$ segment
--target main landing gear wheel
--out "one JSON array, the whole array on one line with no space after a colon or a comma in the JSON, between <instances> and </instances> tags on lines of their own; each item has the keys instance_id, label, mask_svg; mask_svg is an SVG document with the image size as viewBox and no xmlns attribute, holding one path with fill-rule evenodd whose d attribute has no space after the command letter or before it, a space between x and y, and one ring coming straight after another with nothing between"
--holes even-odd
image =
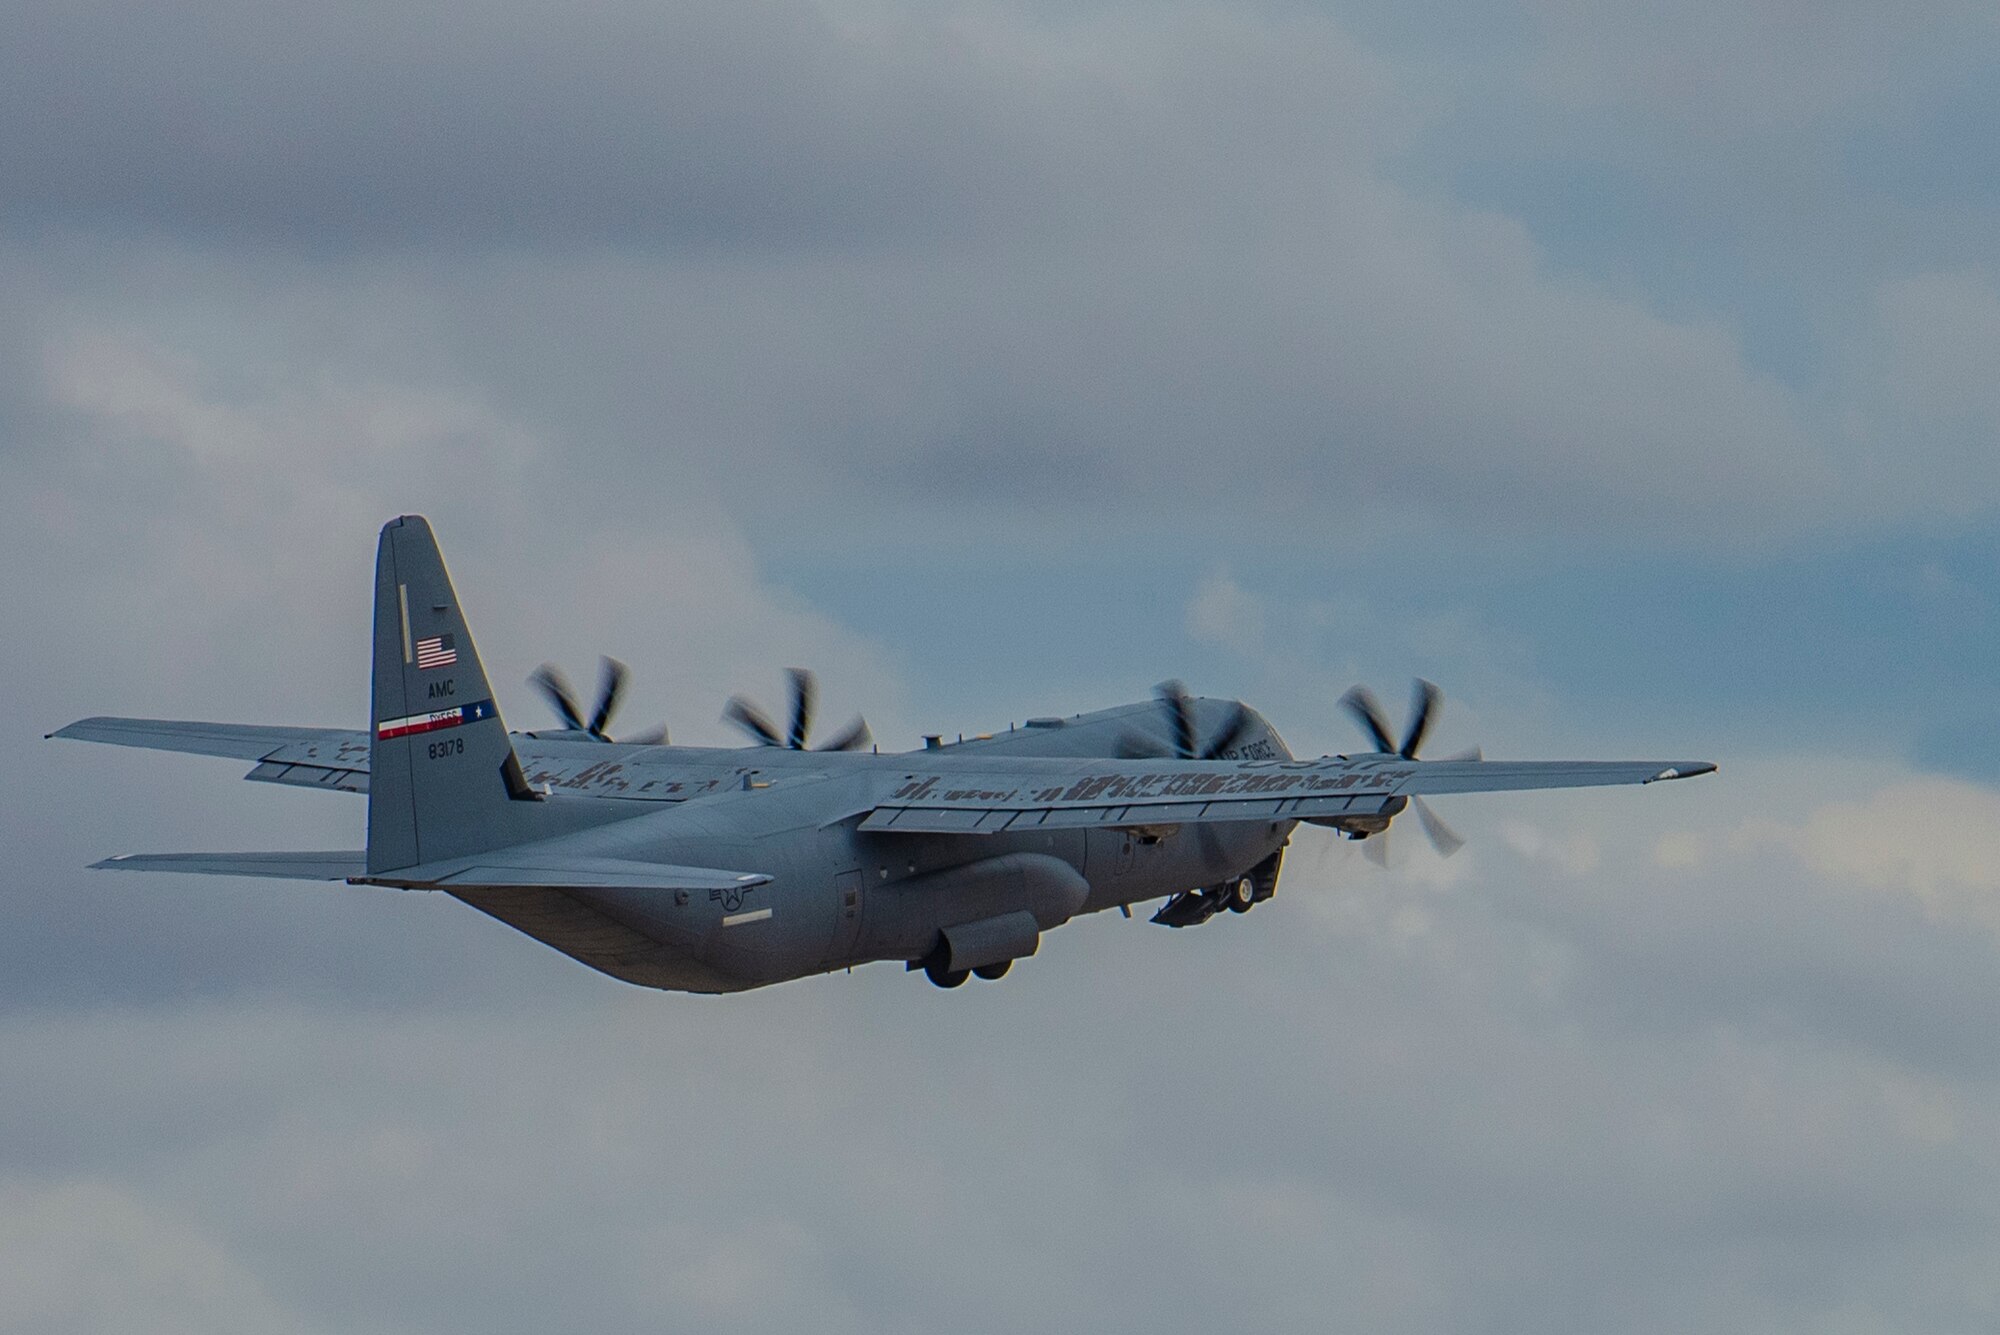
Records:
<instances>
[{"instance_id":1,"label":"main landing gear wheel","mask_svg":"<svg viewBox=\"0 0 2000 1335\"><path fill-rule=\"evenodd\" d=\"M934 959L924 964L924 970L931 983L942 988L955 988L965 983L972 974L969 970L953 970L946 967L942 960Z\"/></svg>"},{"instance_id":2,"label":"main landing gear wheel","mask_svg":"<svg viewBox=\"0 0 2000 1335\"><path fill-rule=\"evenodd\" d=\"M1255 901L1255 885L1250 877L1244 876L1227 888L1227 906L1232 912L1241 913L1249 912Z\"/></svg>"},{"instance_id":3,"label":"main landing gear wheel","mask_svg":"<svg viewBox=\"0 0 2000 1335\"><path fill-rule=\"evenodd\" d=\"M1005 960L994 964L979 966L972 971L976 976L983 980L993 981L1004 977L1011 967L1013 960Z\"/></svg>"}]
</instances>

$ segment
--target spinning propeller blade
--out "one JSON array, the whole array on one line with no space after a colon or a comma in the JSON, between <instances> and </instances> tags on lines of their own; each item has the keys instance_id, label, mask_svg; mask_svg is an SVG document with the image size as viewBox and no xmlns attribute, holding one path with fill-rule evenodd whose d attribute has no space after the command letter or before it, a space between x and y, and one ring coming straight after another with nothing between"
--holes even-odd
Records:
<instances>
[{"instance_id":1,"label":"spinning propeller blade","mask_svg":"<svg viewBox=\"0 0 2000 1335\"><path fill-rule=\"evenodd\" d=\"M542 691L565 728L581 732L589 731L576 707L574 695L566 679L553 664L543 664L529 678L529 683Z\"/></svg>"},{"instance_id":2,"label":"spinning propeller blade","mask_svg":"<svg viewBox=\"0 0 2000 1335\"><path fill-rule=\"evenodd\" d=\"M774 747L784 746L784 742L773 725L762 712L745 698L739 695L731 697L725 705L723 718L738 725L750 733L759 745Z\"/></svg>"},{"instance_id":3,"label":"spinning propeller blade","mask_svg":"<svg viewBox=\"0 0 2000 1335\"><path fill-rule=\"evenodd\" d=\"M809 670L794 667L787 670L792 696L791 724L786 743L790 749L805 749L816 702L816 682Z\"/></svg>"},{"instance_id":4,"label":"spinning propeller blade","mask_svg":"<svg viewBox=\"0 0 2000 1335\"><path fill-rule=\"evenodd\" d=\"M597 702L589 721L583 718L573 691L564 675L552 664L542 664L527 680L541 691L566 729L585 734L599 741L610 742L614 740L607 731L610 720L617 708L627 675L626 665L614 658L607 656L602 659L600 685ZM636 744L659 745L666 743L667 731L665 724L630 740Z\"/></svg>"},{"instance_id":5,"label":"spinning propeller blade","mask_svg":"<svg viewBox=\"0 0 2000 1335\"><path fill-rule=\"evenodd\" d=\"M1239 743L1251 726L1252 715L1247 706L1236 702L1222 728L1205 744L1198 744L1196 708L1183 683L1177 680L1168 680L1155 687L1155 696L1165 714L1173 755L1182 759L1214 760L1222 758ZM1160 753L1156 744L1137 737L1128 737L1120 743L1119 758L1130 759L1152 758Z\"/></svg>"},{"instance_id":6,"label":"spinning propeller blade","mask_svg":"<svg viewBox=\"0 0 2000 1335\"><path fill-rule=\"evenodd\" d=\"M1202 750L1201 758L1206 760L1219 759L1235 747L1252 723L1249 708L1239 701L1235 703L1222 729Z\"/></svg>"},{"instance_id":7,"label":"spinning propeller blade","mask_svg":"<svg viewBox=\"0 0 2000 1335\"><path fill-rule=\"evenodd\" d=\"M817 690L815 675L806 668L787 668L792 700L788 730L783 735L759 708L741 695L731 696L722 717L749 732L756 745L797 750L806 750L816 706ZM872 735L864 720L858 717L831 741L811 749L823 751L847 751L864 749L872 743Z\"/></svg>"},{"instance_id":8,"label":"spinning propeller blade","mask_svg":"<svg viewBox=\"0 0 2000 1335\"><path fill-rule=\"evenodd\" d=\"M824 751L845 751L864 750L872 744L872 734L864 719L857 717L852 723L832 740L822 744L816 749Z\"/></svg>"},{"instance_id":9,"label":"spinning propeller blade","mask_svg":"<svg viewBox=\"0 0 2000 1335\"><path fill-rule=\"evenodd\" d=\"M617 659L607 656L602 659L598 703L587 729L592 735L607 739L606 728L617 706L627 674L626 666Z\"/></svg>"},{"instance_id":10,"label":"spinning propeller blade","mask_svg":"<svg viewBox=\"0 0 2000 1335\"><path fill-rule=\"evenodd\" d=\"M1177 680L1167 680L1156 686L1155 695L1166 714L1171 742L1176 756L1183 759L1195 758L1196 751L1194 729L1193 706L1183 683Z\"/></svg>"},{"instance_id":11,"label":"spinning propeller blade","mask_svg":"<svg viewBox=\"0 0 2000 1335\"><path fill-rule=\"evenodd\" d=\"M1402 744L1396 751L1404 759L1415 759L1419 749L1428 732L1441 696L1439 688L1429 681L1420 678L1416 680L1411 719Z\"/></svg>"},{"instance_id":12,"label":"spinning propeller blade","mask_svg":"<svg viewBox=\"0 0 2000 1335\"><path fill-rule=\"evenodd\" d=\"M1436 685L1419 677L1414 684L1410 719L1400 745L1393 743L1386 718L1371 692L1358 684L1343 695L1340 701L1361 725L1378 752L1416 761L1442 704L1442 693ZM1410 802L1429 841L1440 856L1451 857L1465 844L1421 797L1413 797ZM1364 852L1379 865L1387 866L1386 829L1364 840ZM1476 748L1450 758L1459 761L1477 761L1483 757Z\"/></svg>"},{"instance_id":13,"label":"spinning propeller blade","mask_svg":"<svg viewBox=\"0 0 2000 1335\"><path fill-rule=\"evenodd\" d=\"M1433 847L1442 857L1450 857L1463 847L1465 841L1447 826L1422 797L1418 796L1411 799L1418 816L1420 824Z\"/></svg>"},{"instance_id":14,"label":"spinning propeller blade","mask_svg":"<svg viewBox=\"0 0 2000 1335\"><path fill-rule=\"evenodd\" d=\"M1397 752L1397 747L1389 735L1385 717L1373 695L1365 686L1357 685L1343 695L1340 702L1352 713L1375 744L1375 750L1384 754Z\"/></svg>"}]
</instances>

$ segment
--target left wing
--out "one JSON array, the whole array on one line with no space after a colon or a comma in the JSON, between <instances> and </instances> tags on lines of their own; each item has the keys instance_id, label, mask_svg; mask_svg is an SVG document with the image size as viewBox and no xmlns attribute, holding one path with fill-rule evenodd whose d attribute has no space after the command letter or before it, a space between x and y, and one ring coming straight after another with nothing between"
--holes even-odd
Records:
<instances>
[{"instance_id":1,"label":"left wing","mask_svg":"<svg viewBox=\"0 0 2000 1335\"><path fill-rule=\"evenodd\" d=\"M1376 756L1299 762L1103 762L1059 785L1037 785L1034 771L1023 765L984 774L955 771L912 777L889 798L878 801L860 826L861 830L942 833L989 833L1013 829L1155 826L1189 822L1318 820L1382 814L1414 795L1643 784L1710 773L1716 765L1697 761L1419 761Z\"/></svg>"}]
</instances>

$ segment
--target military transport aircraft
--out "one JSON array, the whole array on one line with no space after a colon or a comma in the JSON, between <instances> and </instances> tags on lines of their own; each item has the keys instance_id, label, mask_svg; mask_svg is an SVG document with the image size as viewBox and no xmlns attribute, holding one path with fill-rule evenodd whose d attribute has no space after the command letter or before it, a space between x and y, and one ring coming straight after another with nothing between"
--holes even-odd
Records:
<instances>
[{"instance_id":1,"label":"military transport aircraft","mask_svg":"<svg viewBox=\"0 0 2000 1335\"><path fill-rule=\"evenodd\" d=\"M381 530L376 566L371 729L363 731L96 717L70 724L52 736L250 760L249 779L367 794L366 849L356 851L120 855L95 867L319 880L444 892L609 975L641 986L709 993L741 990L875 961L899 961L943 987L1001 976L1049 930L1083 914L1167 896L1154 921L1185 927L1271 898L1291 831L1302 821L1377 842L1408 806L1443 853L1458 843L1418 795L1657 782L1713 771L1705 761L1513 762L1417 759L1439 695L1420 682L1412 720L1398 741L1365 691L1345 697L1372 745L1368 753L1296 760L1266 720L1242 702L1195 698L1168 682L1152 701L1066 718L1037 718L1001 734L880 754L859 720L824 748L810 749L813 679L795 669L789 726L782 732L748 701L732 699L726 714L753 735L752 748L678 747L659 734L614 741L606 731L624 676L612 661L597 706L586 720L561 675L546 667L534 677L567 726L555 732L508 733L428 522L405 515Z\"/></svg>"}]
</instances>

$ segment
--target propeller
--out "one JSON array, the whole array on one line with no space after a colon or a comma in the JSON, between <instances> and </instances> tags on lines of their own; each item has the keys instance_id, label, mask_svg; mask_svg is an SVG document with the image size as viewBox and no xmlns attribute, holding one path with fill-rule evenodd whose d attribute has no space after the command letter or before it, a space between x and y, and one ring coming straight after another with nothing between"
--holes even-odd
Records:
<instances>
[{"instance_id":1,"label":"propeller","mask_svg":"<svg viewBox=\"0 0 2000 1335\"><path fill-rule=\"evenodd\" d=\"M1165 714L1174 756L1182 759L1215 760L1234 748L1251 726L1251 713L1245 704L1236 701L1218 732L1204 744L1198 740L1194 703L1183 682L1169 679L1155 687L1155 696ZM1138 759L1159 754L1158 746L1149 739L1127 738L1121 748L1123 758Z\"/></svg>"},{"instance_id":2,"label":"propeller","mask_svg":"<svg viewBox=\"0 0 2000 1335\"><path fill-rule=\"evenodd\" d=\"M1240 701L1233 704L1220 729L1204 743L1198 736L1195 703L1180 680L1167 680L1155 686L1155 697L1165 715L1173 756L1190 760L1217 760L1236 747L1251 726L1251 712ZM1150 738L1128 737L1119 746L1121 757L1127 759L1151 758L1160 755L1159 744ZM1221 860L1221 845L1213 829L1205 823L1195 822L1193 830L1204 855L1212 861Z\"/></svg>"},{"instance_id":3,"label":"propeller","mask_svg":"<svg viewBox=\"0 0 2000 1335\"><path fill-rule=\"evenodd\" d=\"M1365 686L1357 685L1343 695L1341 701L1373 741L1377 752L1397 755L1405 759L1415 759L1442 698L1442 692L1432 683L1421 678L1416 680L1409 726L1400 745L1391 738L1386 719L1376 698Z\"/></svg>"},{"instance_id":4,"label":"propeller","mask_svg":"<svg viewBox=\"0 0 2000 1335\"><path fill-rule=\"evenodd\" d=\"M627 675L625 663L606 655L602 660L599 691L596 705L588 721L582 716L573 690L561 671L552 664L543 664L528 679L529 683L541 690L565 728L608 743L614 740L606 730L619 701ZM664 724L648 732L617 740L634 745L663 745L667 743L667 729Z\"/></svg>"},{"instance_id":5,"label":"propeller","mask_svg":"<svg viewBox=\"0 0 2000 1335\"><path fill-rule=\"evenodd\" d=\"M1342 695L1341 701L1369 737L1378 753L1415 761L1442 702L1442 692L1435 684L1420 678L1415 681L1410 719L1399 744L1392 738L1385 715L1375 697L1365 686L1357 685ZM1409 799L1429 842L1441 857L1451 857L1465 844L1419 795ZM1364 854L1379 865L1387 866L1387 829L1364 841ZM1476 749L1450 759L1476 760L1482 758Z\"/></svg>"},{"instance_id":6,"label":"propeller","mask_svg":"<svg viewBox=\"0 0 2000 1335\"><path fill-rule=\"evenodd\" d=\"M816 703L817 689L815 676L805 668L791 668L786 671L791 685L792 707L788 729L783 734L758 707L741 695L732 696L725 706L723 718L738 725L751 735L757 745L798 750L806 750ZM858 717L832 740L810 749L821 751L850 751L863 749L872 743L872 735L864 719Z\"/></svg>"}]
</instances>

